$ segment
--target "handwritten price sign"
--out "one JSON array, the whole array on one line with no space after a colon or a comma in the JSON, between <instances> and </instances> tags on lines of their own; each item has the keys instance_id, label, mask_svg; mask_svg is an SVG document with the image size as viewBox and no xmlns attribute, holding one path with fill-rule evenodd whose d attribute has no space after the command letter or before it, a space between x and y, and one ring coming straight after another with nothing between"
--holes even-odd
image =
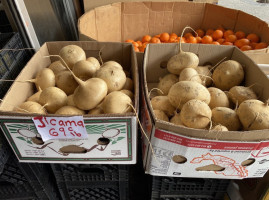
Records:
<instances>
[{"instance_id":1,"label":"handwritten price sign","mask_svg":"<svg viewBox=\"0 0 269 200\"><path fill-rule=\"evenodd\" d=\"M83 139L88 137L84 124L83 118L82 116L66 117L48 117L39 116L32 118L37 129L42 138L43 141L45 141L53 139Z\"/></svg>"}]
</instances>

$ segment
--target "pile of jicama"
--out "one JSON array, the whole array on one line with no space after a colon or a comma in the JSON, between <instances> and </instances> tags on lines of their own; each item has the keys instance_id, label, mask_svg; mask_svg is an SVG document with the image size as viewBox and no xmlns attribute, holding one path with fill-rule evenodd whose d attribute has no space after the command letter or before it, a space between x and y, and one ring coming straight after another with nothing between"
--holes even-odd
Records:
<instances>
[{"instance_id":1,"label":"pile of jicama","mask_svg":"<svg viewBox=\"0 0 269 200\"><path fill-rule=\"evenodd\" d=\"M197 55L191 52L185 52L181 50L181 43L179 53L170 58L167 64L167 68L169 73L161 77L157 87L158 95L151 98L151 104L154 114L157 119L172 123L176 125L181 126L198 129L204 129L220 131L239 131L254 130L269 129L269 109L268 102L263 102L259 100L257 95L252 88L256 84L249 86L243 86L245 73L244 68L238 61L232 60L226 60L215 66L198 66L199 62Z\"/></svg>"},{"instance_id":2,"label":"pile of jicama","mask_svg":"<svg viewBox=\"0 0 269 200\"><path fill-rule=\"evenodd\" d=\"M100 65L99 61L94 57L90 57L86 58L86 54L82 48L76 45L67 45L61 49L58 56L59 60L53 62L47 67L38 72L35 79L31 80L36 86L37 92L28 98L26 102L23 103L13 110L17 112L41 114L77 115L111 114L132 112L132 103L134 96L133 91L134 85L132 79L127 76L131 75L116 61L108 61Z\"/></svg>"}]
</instances>

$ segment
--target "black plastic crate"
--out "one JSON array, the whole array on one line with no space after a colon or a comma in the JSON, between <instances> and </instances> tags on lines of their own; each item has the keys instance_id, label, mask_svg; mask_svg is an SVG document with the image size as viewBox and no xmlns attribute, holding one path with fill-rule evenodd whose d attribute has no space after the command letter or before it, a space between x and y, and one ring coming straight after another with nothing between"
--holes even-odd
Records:
<instances>
[{"instance_id":1,"label":"black plastic crate","mask_svg":"<svg viewBox=\"0 0 269 200\"><path fill-rule=\"evenodd\" d=\"M7 161L11 153L11 150L8 143L5 138L1 130L0 131L0 174L1 174L4 168L5 164Z\"/></svg>"},{"instance_id":2,"label":"black plastic crate","mask_svg":"<svg viewBox=\"0 0 269 200\"><path fill-rule=\"evenodd\" d=\"M152 192L151 199L154 200L223 200L227 190L230 180L224 179L213 179L191 178L165 177L159 176L152 176L152 187L151 185Z\"/></svg>"},{"instance_id":3,"label":"black plastic crate","mask_svg":"<svg viewBox=\"0 0 269 200\"><path fill-rule=\"evenodd\" d=\"M78 199L83 200L129 200L129 167L125 165L93 165L65 164L51 164L57 183L62 199L69 200L74 200Z\"/></svg>"},{"instance_id":4,"label":"black plastic crate","mask_svg":"<svg viewBox=\"0 0 269 200\"><path fill-rule=\"evenodd\" d=\"M59 195L53 174L49 164L23 163L19 163L17 159L14 155L11 155L6 164L3 171L0 175L0 199L34 199L45 200L50 199L54 200L60 199Z\"/></svg>"},{"instance_id":5,"label":"black plastic crate","mask_svg":"<svg viewBox=\"0 0 269 200\"><path fill-rule=\"evenodd\" d=\"M0 10L0 33L5 33L12 32L12 28L9 21L7 16L4 10Z\"/></svg>"},{"instance_id":6,"label":"black plastic crate","mask_svg":"<svg viewBox=\"0 0 269 200\"><path fill-rule=\"evenodd\" d=\"M0 78L3 79L10 80L14 80L26 64L30 58L31 54L31 52L27 49L22 50L24 49L19 33L0 33L0 50L1 48L0 55ZM5 82L1 81L0 84L0 98L4 98L3 97L8 90L12 83L13 82Z\"/></svg>"}]
</instances>

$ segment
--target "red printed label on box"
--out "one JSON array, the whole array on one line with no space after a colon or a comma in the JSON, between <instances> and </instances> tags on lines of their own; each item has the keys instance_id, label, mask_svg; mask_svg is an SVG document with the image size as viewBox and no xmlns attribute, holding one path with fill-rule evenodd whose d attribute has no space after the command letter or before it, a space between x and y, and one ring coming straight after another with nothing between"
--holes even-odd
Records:
<instances>
[{"instance_id":1,"label":"red printed label on box","mask_svg":"<svg viewBox=\"0 0 269 200\"><path fill-rule=\"evenodd\" d=\"M42 138L43 141L45 141L53 139L84 139L88 137L87 132L85 128L84 121L82 116L66 117L48 117L38 116L33 118L32 119L37 129Z\"/></svg>"},{"instance_id":2,"label":"red printed label on box","mask_svg":"<svg viewBox=\"0 0 269 200\"><path fill-rule=\"evenodd\" d=\"M198 148L211 149L233 150L244 150L242 151L258 150L262 149L265 147L269 147L269 142L255 143L257 142L237 142L217 141L202 140L196 139L192 139L177 135L176 135L162 131L157 129L155 132L155 137L166 141L181 145L188 147Z\"/></svg>"}]
</instances>

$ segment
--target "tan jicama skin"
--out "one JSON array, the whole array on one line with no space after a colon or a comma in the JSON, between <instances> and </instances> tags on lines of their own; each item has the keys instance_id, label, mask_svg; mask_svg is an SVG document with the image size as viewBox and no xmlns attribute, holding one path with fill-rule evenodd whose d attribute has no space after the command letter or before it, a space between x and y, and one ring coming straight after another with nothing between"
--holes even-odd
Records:
<instances>
[{"instance_id":1,"label":"tan jicama skin","mask_svg":"<svg viewBox=\"0 0 269 200\"><path fill-rule=\"evenodd\" d=\"M240 105L243 101L253 99L258 99L258 98L256 94L250 87L238 86L234 86L229 90L228 94L233 103L236 104Z\"/></svg>"},{"instance_id":2,"label":"tan jicama skin","mask_svg":"<svg viewBox=\"0 0 269 200\"><path fill-rule=\"evenodd\" d=\"M168 95L168 93L170 89L172 86L173 85L178 82L178 78L179 78L177 75L173 74L169 74L171 73L168 74L161 78L160 79L157 87L159 90L157 91L159 95Z\"/></svg>"},{"instance_id":3,"label":"tan jicama skin","mask_svg":"<svg viewBox=\"0 0 269 200\"><path fill-rule=\"evenodd\" d=\"M42 114L46 114L46 111L44 107L38 103L36 102L31 101L27 101L21 104L17 107L14 110L14 111L24 113L31 113Z\"/></svg>"},{"instance_id":4,"label":"tan jicama skin","mask_svg":"<svg viewBox=\"0 0 269 200\"><path fill-rule=\"evenodd\" d=\"M240 122L239 118L235 111L229 108L225 107L217 107L213 109L212 110L212 121L213 123L222 125L226 127L230 131L236 131L240 130L242 126Z\"/></svg>"},{"instance_id":5,"label":"tan jicama skin","mask_svg":"<svg viewBox=\"0 0 269 200\"><path fill-rule=\"evenodd\" d=\"M68 66L63 59L59 56L62 62L63 62L78 84L78 86L74 92L73 97L74 104L80 109L83 110L89 110L95 108L99 103L103 101L103 100L107 94L108 89L107 85L105 81L99 78L91 78L86 81L83 81L77 77L75 75Z\"/></svg>"},{"instance_id":6,"label":"tan jicama skin","mask_svg":"<svg viewBox=\"0 0 269 200\"><path fill-rule=\"evenodd\" d=\"M209 94L210 92L211 99L209 105L210 108L212 109L216 107L229 107L230 105L228 95L227 97L226 93L219 89L214 87L210 87L209 89L208 87Z\"/></svg>"},{"instance_id":7,"label":"tan jicama skin","mask_svg":"<svg viewBox=\"0 0 269 200\"><path fill-rule=\"evenodd\" d=\"M54 113L60 108L66 105L67 105L67 96L65 92L60 89L56 87L51 87L43 89L40 95L39 102L41 105L45 107L48 112L53 114Z\"/></svg>"},{"instance_id":8,"label":"tan jicama skin","mask_svg":"<svg viewBox=\"0 0 269 200\"><path fill-rule=\"evenodd\" d=\"M81 60L74 64L73 68L72 70L75 75L79 78L84 81L89 80L87 79L92 78L95 73L98 69L95 65L94 63L93 63L85 60Z\"/></svg>"},{"instance_id":9,"label":"tan jicama skin","mask_svg":"<svg viewBox=\"0 0 269 200\"><path fill-rule=\"evenodd\" d=\"M101 107L97 107L93 109L91 109L88 113L88 114L93 115L105 114L104 113L104 112L102 108Z\"/></svg>"},{"instance_id":10,"label":"tan jicama skin","mask_svg":"<svg viewBox=\"0 0 269 200\"><path fill-rule=\"evenodd\" d=\"M126 77L126 81L122 89L133 91L134 86L133 82L131 78Z\"/></svg>"},{"instance_id":11,"label":"tan jicama skin","mask_svg":"<svg viewBox=\"0 0 269 200\"><path fill-rule=\"evenodd\" d=\"M104 99L107 94L108 89L107 85L105 81L99 78L91 78L84 82L80 80L81 81L75 91L74 94L73 100L76 106L77 107L83 110L89 110L94 108Z\"/></svg>"},{"instance_id":12,"label":"tan jicama skin","mask_svg":"<svg viewBox=\"0 0 269 200\"><path fill-rule=\"evenodd\" d=\"M154 114L156 118L156 119L161 120L168 122L169 122L169 118L168 117L163 111L159 110L153 110Z\"/></svg>"},{"instance_id":13,"label":"tan jicama skin","mask_svg":"<svg viewBox=\"0 0 269 200\"><path fill-rule=\"evenodd\" d=\"M102 79L105 81L108 87L108 93L121 90L124 86L126 81L126 76L123 70L118 67L107 65L102 67L96 72L95 77Z\"/></svg>"},{"instance_id":14,"label":"tan jicama skin","mask_svg":"<svg viewBox=\"0 0 269 200\"><path fill-rule=\"evenodd\" d=\"M27 101L31 101L38 102L39 100L40 95L42 91L41 88L38 88L38 92L34 93L34 94L27 98Z\"/></svg>"},{"instance_id":15,"label":"tan jicama skin","mask_svg":"<svg viewBox=\"0 0 269 200\"><path fill-rule=\"evenodd\" d=\"M86 60L86 55L83 49L80 47L76 45L67 45L60 50L59 55L65 62L64 65L65 67L65 63L67 64L70 69L72 69L74 64L79 61L82 60ZM61 61L62 63L62 60Z\"/></svg>"},{"instance_id":16,"label":"tan jicama skin","mask_svg":"<svg viewBox=\"0 0 269 200\"><path fill-rule=\"evenodd\" d=\"M227 127L226 127L222 125L215 125L217 126L213 126L211 130L214 131L228 131Z\"/></svg>"},{"instance_id":17,"label":"tan jicama skin","mask_svg":"<svg viewBox=\"0 0 269 200\"><path fill-rule=\"evenodd\" d=\"M90 62L95 66L96 70L99 70L100 68L100 64L98 60L94 57L89 57L86 59L89 63Z\"/></svg>"},{"instance_id":18,"label":"tan jicama skin","mask_svg":"<svg viewBox=\"0 0 269 200\"><path fill-rule=\"evenodd\" d=\"M237 113L242 124L244 128L244 130L256 130L269 129L269 108L268 103L263 103L262 101L253 99L251 100L247 100L241 103L238 108Z\"/></svg>"},{"instance_id":19,"label":"tan jicama skin","mask_svg":"<svg viewBox=\"0 0 269 200\"><path fill-rule=\"evenodd\" d=\"M181 120L180 117L180 113L175 113L175 115L170 119L170 123L172 123L176 125L184 126L184 125Z\"/></svg>"},{"instance_id":20,"label":"tan jicama skin","mask_svg":"<svg viewBox=\"0 0 269 200\"><path fill-rule=\"evenodd\" d=\"M210 107L204 102L200 100L196 99L192 99L185 103L182 108L180 114L180 118L184 125L191 128L202 129L206 128L210 123L212 114Z\"/></svg>"},{"instance_id":21,"label":"tan jicama skin","mask_svg":"<svg viewBox=\"0 0 269 200\"><path fill-rule=\"evenodd\" d=\"M191 27L185 27L182 32L179 45L179 50L178 54L170 58L167 64L167 68L170 73L174 74L179 75L184 68L195 68L197 67L199 63L199 59L197 55L191 52L186 52L182 51L181 44L181 39L186 29L189 28L191 29Z\"/></svg>"},{"instance_id":22,"label":"tan jicama skin","mask_svg":"<svg viewBox=\"0 0 269 200\"><path fill-rule=\"evenodd\" d=\"M153 110L162 110L168 117L172 117L173 116L176 109L174 106L172 106L167 96L155 96L155 97L151 99L151 103Z\"/></svg>"},{"instance_id":23,"label":"tan jicama skin","mask_svg":"<svg viewBox=\"0 0 269 200\"><path fill-rule=\"evenodd\" d=\"M212 77L213 81L217 88L218 88L224 91L228 91L229 90L233 87L239 85L243 81L244 77L244 70L241 64L238 62L234 60L223 61L220 65L217 66L212 75Z\"/></svg>"},{"instance_id":24,"label":"tan jicama skin","mask_svg":"<svg viewBox=\"0 0 269 200\"><path fill-rule=\"evenodd\" d=\"M193 68L186 68L182 70L179 77L179 81L194 81L199 83L202 84L202 81L197 71Z\"/></svg>"},{"instance_id":25,"label":"tan jicama skin","mask_svg":"<svg viewBox=\"0 0 269 200\"><path fill-rule=\"evenodd\" d=\"M37 89L40 88L41 88L41 90L45 89L46 88L55 86L55 76L54 72L50 69L49 68L45 68L41 70L37 73L36 79L32 80L35 84Z\"/></svg>"},{"instance_id":26,"label":"tan jicama skin","mask_svg":"<svg viewBox=\"0 0 269 200\"><path fill-rule=\"evenodd\" d=\"M67 99L67 105L70 106L75 106L75 104L73 100L73 96L75 95L72 94L68 96Z\"/></svg>"},{"instance_id":27,"label":"tan jicama skin","mask_svg":"<svg viewBox=\"0 0 269 200\"><path fill-rule=\"evenodd\" d=\"M211 76L212 78L212 72L210 71L211 65L208 65L204 66L199 66L196 68L195 68L198 73L199 74L202 81L202 85L204 85L204 86L208 87L212 85L212 81Z\"/></svg>"},{"instance_id":28,"label":"tan jicama skin","mask_svg":"<svg viewBox=\"0 0 269 200\"><path fill-rule=\"evenodd\" d=\"M103 67L108 65L109 66L113 66L123 70L123 68L118 62L114 61L108 61L104 63L101 67Z\"/></svg>"},{"instance_id":29,"label":"tan jicama skin","mask_svg":"<svg viewBox=\"0 0 269 200\"><path fill-rule=\"evenodd\" d=\"M198 99L205 102L207 104L209 104L210 100L210 94L206 87L203 86L203 85L196 82L190 81L182 81L173 85L170 89L168 95L169 100L172 105L176 108L177 108L181 109L184 104L188 101L192 99Z\"/></svg>"},{"instance_id":30,"label":"tan jicama skin","mask_svg":"<svg viewBox=\"0 0 269 200\"><path fill-rule=\"evenodd\" d=\"M124 89L119 91L122 92L127 95L132 99L134 99L134 95L132 91Z\"/></svg>"},{"instance_id":31,"label":"tan jicama skin","mask_svg":"<svg viewBox=\"0 0 269 200\"><path fill-rule=\"evenodd\" d=\"M73 106L64 106L62 107L55 112L55 114L64 115L84 115L85 113L86 112Z\"/></svg>"},{"instance_id":32,"label":"tan jicama skin","mask_svg":"<svg viewBox=\"0 0 269 200\"><path fill-rule=\"evenodd\" d=\"M59 72L67 70L65 66L60 62L62 61L55 61L51 63L48 68L52 70L53 71L56 76L58 72L59 74Z\"/></svg>"},{"instance_id":33,"label":"tan jicama skin","mask_svg":"<svg viewBox=\"0 0 269 200\"><path fill-rule=\"evenodd\" d=\"M78 86L78 84L74 78L70 71L61 71L63 72L59 72L56 76L56 86L62 90L68 95L73 94L75 90Z\"/></svg>"},{"instance_id":34,"label":"tan jicama skin","mask_svg":"<svg viewBox=\"0 0 269 200\"><path fill-rule=\"evenodd\" d=\"M133 111L131 106L132 102L131 98L127 95L119 91L114 91L110 93L104 98L103 104L102 102L102 107L104 111L104 113L112 114L121 113L125 113Z\"/></svg>"}]
</instances>

